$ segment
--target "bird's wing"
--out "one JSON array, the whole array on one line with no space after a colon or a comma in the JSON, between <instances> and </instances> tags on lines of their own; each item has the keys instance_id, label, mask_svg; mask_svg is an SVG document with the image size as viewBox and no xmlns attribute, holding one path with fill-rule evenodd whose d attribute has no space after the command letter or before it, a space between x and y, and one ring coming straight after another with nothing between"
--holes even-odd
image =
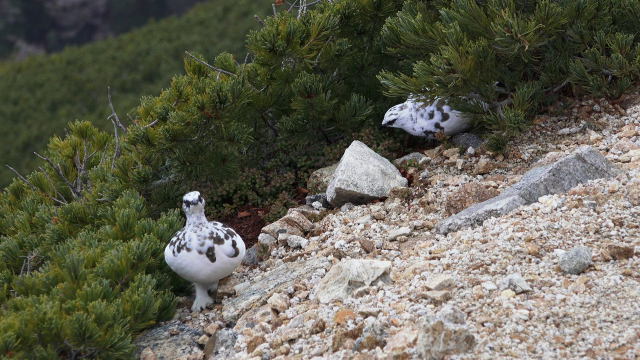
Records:
<instances>
[{"instance_id":1,"label":"bird's wing","mask_svg":"<svg viewBox=\"0 0 640 360\"><path fill-rule=\"evenodd\" d=\"M184 228L177 231L171 239L167 247L171 250L173 257L177 256L180 252L188 247L188 239L187 239L185 230Z\"/></svg>"},{"instance_id":2,"label":"bird's wing","mask_svg":"<svg viewBox=\"0 0 640 360\"><path fill-rule=\"evenodd\" d=\"M238 256L240 251L238 247L238 242L242 241L239 235L232 229L218 222L210 222L206 228L198 235L198 239L196 245L196 249L205 252L210 248L214 247L219 249L225 256L232 258Z\"/></svg>"}]
</instances>

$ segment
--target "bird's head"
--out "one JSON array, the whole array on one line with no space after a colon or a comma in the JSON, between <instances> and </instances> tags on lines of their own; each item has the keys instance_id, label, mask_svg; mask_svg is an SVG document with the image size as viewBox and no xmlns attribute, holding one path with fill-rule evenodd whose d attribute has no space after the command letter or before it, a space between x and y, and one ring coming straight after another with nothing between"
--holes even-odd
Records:
<instances>
[{"instance_id":1,"label":"bird's head","mask_svg":"<svg viewBox=\"0 0 640 360\"><path fill-rule=\"evenodd\" d=\"M197 214L204 213L205 200L198 191L193 191L188 193L183 196L182 208L186 216L193 214Z\"/></svg>"},{"instance_id":2,"label":"bird's head","mask_svg":"<svg viewBox=\"0 0 640 360\"><path fill-rule=\"evenodd\" d=\"M381 125L384 127L396 127L396 124L399 119L401 115L401 109L400 107L404 104L399 104L390 108L385 114Z\"/></svg>"}]
</instances>

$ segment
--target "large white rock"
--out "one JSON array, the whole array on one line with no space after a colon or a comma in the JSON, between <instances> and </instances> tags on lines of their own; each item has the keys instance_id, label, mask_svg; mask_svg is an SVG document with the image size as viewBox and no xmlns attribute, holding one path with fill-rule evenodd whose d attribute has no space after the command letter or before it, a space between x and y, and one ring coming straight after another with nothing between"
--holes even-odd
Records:
<instances>
[{"instance_id":1,"label":"large white rock","mask_svg":"<svg viewBox=\"0 0 640 360\"><path fill-rule=\"evenodd\" d=\"M327 199L332 205L338 207L348 202L356 204L366 203L372 200L388 196L390 190L395 187L402 187L407 186L407 179L403 177L398 170L392 163L369 148L363 143L356 140L346 149L336 169L327 189Z\"/></svg>"},{"instance_id":2,"label":"large white rock","mask_svg":"<svg viewBox=\"0 0 640 360\"><path fill-rule=\"evenodd\" d=\"M354 292L361 288L382 282L391 282L389 274L391 266L391 262L387 261L352 259L346 259L333 266L316 287L314 291L316 298L322 303L327 303L336 300L344 300L353 295Z\"/></svg>"}]
</instances>

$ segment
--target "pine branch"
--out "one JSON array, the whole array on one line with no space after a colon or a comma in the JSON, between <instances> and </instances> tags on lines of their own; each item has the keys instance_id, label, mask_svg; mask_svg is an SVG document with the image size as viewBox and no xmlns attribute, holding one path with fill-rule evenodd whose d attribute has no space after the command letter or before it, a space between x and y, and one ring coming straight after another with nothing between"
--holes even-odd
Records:
<instances>
[{"instance_id":1,"label":"pine branch","mask_svg":"<svg viewBox=\"0 0 640 360\"><path fill-rule=\"evenodd\" d=\"M59 199L53 196L50 196L50 198L61 205L67 205L68 203L66 199L57 189L57 188L48 174L42 167L38 167L38 168L52 185L54 189L55 193L55 195L62 199L62 200Z\"/></svg>"}]
</instances>

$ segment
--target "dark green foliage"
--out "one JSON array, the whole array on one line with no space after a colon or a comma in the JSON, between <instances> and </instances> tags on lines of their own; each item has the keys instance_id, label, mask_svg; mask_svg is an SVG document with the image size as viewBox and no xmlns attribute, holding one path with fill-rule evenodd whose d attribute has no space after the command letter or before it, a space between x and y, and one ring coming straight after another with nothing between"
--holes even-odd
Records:
<instances>
[{"instance_id":1,"label":"dark green foliage","mask_svg":"<svg viewBox=\"0 0 640 360\"><path fill-rule=\"evenodd\" d=\"M640 13L640 2L634 0L614 1L585 0L533 1L499 0L477 1L473 0L427 1L409 0L398 14L388 20L382 32L389 53L397 57L405 67L401 72L382 71L380 78L388 95L405 97L412 93L426 98L443 97L460 109L475 113L478 125L499 137L509 138L525 128L536 111L554 101L560 94L573 95L585 94L616 97L633 85L640 78L639 23L631 19ZM492 141L499 149L505 141Z\"/></svg>"},{"instance_id":2,"label":"dark green foliage","mask_svg":"<svg viewBox=\"0 0 640 360\"><path fill-rule=\"evenodd\" d=\"M132 334L172 316L175 305L169 280L174 277L164 264L162 253L167 240L181 226L182 220L177 211L171 211L155 219L149 217L145 200L112 174L114 144L111 135L100 131L87 122L70 124L68 136L63 139L53 137L44 156L52 162L29 176L27 182L15 180L0 197L0 275L2 286L0 290L0 354L14 358L47 359L62 357L77 358L128 359L133 351Z\"/></svg>"},{"instance_id":3,"label":"dark green foliage","mask_svg":"<svg viewBox=\"0 0 640 360\"><path fill-rule=\"evenodd\" d=\"M57 54L32 57L20 63L0 63L0 128L11 135L5 136L0 144L0 186L6 186L13 175L3 164L8 164L25 174L36 167L37 160L31 153L44 147L53 134L62 135L66 124L76 119L90 120L103 130L112 129L112 124L106 118L111 112L107 103L107 86L111 86L114 105L123 121L128 119L127 114L135 109L143 95L157 94L160 89L167 86L172 76L182 71L182 60L185 50L199 52L209 57L226 50L244 59L243 40L248 30L259 25L253 18L253 14L262 14L269 10L269 1L241 0L206 1L181 17L165 19L125 35L77 48L69 48Z\"/></svg>"}]
</instances>

